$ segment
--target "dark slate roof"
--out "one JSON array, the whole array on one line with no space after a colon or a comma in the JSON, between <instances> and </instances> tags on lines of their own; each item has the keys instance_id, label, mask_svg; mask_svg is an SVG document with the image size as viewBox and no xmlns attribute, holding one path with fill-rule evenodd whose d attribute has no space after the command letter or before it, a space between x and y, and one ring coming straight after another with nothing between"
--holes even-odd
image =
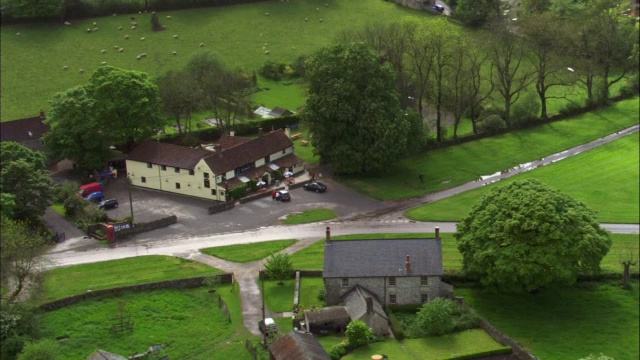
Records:
<instances>
[{"instance_id":1,"label":"dark slate roof","mask_svg":"<svg viewBox=\"0 0 640 360\"><path fill-rule=\"evenodd\" d=\"M294 166L303 162L303 160L298 157L294 154L288 154L284 156L273 161L271 162L282 168L285 168L290 166Z\"/></svg>"},{"instance_id":2,"label":"dark slate roof","mask_svg":"<svg viewBox=\"0 0 640 360\"><path fill-rule=\"evenodd\" d=\"M205 160L207 164L215 174L221 174L257 160L287 148L293 146L292 141L286 136L282 130L275 130L245 143L240 146L235 146L229 149L210 156Z\"/></svg>"},{"instance_id":3,"label":"dark slate roof","mask_svg":"<svg viewBox=\"0 0 640 360\"><path fill-rule=\"evenodd\" d=\"M316 338L312 334L308 334L295 331L292 331L280 338L269 347L269 351L275 360L330 360L331 358Z\"/></svg>"},{"instance_id":4,"label":"dark slate roof","mask_svg":"<svg viewBox=\"0 0 640 360\"><path fill-rule=\"evenodd\" d=\"M223 151L231 148L245 143L251 141L251 139L242 137L222 135L218 140L216 143L216 145L220 146L221 150Z\"/></svg>"},{"instance_id":5,"label":"dark slate roof","mask_svg":"<svg viewBox=\"0 0 640 360\"><path fill-rule=\"evenodd\" d=\"M441 241L436 239L391 239L387 240L369 240L333 241L329 244L325 244L324 267L323 277L330 278L397 276L407 275L405 271L406 256L410 254L411 266L411 276L430 276L443 275L442 251Z\"/></svg>"},{"instance_id":6,"label":"dark slate roof","mask_svg":"<svg viewBox=\"0 0 640 360\"><path fill-rule=\"evenodd\" d=\"M309 310L304 313L305 317L309 323L326 322L326 321L346 319L350 319L349 314L344 306L335 306L333 307L329 307L316 310Z\"/></svg>"},{"instance_id":7,"label":"dark slate roof","mask_svg":"<svg viewBox=\"0 0 640 360\"><path fill-rule=\"evenodd\" d=\"M269 114L269 116L278 117L278 116L291 115L293 114L293 112L289 110L278 107L275 107Z\"/></svg>"},{"instance_id":8,"label":"dark slate roof","mask_svg":"<svg viewBox=\"0 0 640 360\"><path fill-rule=\"evenodd\" d=\"M127 160L143 162L148 162L173 167L177 167L185 169L194 169L197 163L202 159L212 154L212 152L202 149L194 149L184 146L177 145L152 141L145 141L127 155Z\"/></svg>"},{"instance_id":9,"label":"dark slate roof","mask_svg":"<svg viewBox=\"0 0 640 360\"><path fill-rule=\"evenodd\" d=\"M382 306L375 295L358 285L356 285L348 292L344 294L341 298L345 305L346 310L353 321L354 320L361 319L365 315L367 311L366 298L372 298L373 308L373 312L385 319L389 319L388 318Z\"/></svg>"},{"instance_id":10,"label":"dark slate roof","mask_svg":"<svg viewBox=\"0 0 640 360\"><path fill-rule=\"evenodd\" d=\"M29 141L41 139L43 135L51 130L50 126L44 123L44 118L39 116L38 117L28 118L4 122L0 123L0 137L1 141L11 141L20 143L25 141Z\"/></svg>"}]
</instances>

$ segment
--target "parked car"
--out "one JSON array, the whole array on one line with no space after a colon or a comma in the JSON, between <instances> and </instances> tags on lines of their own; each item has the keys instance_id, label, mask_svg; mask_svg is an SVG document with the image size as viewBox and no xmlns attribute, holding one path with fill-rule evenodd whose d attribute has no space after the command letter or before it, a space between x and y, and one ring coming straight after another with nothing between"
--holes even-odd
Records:
<instances>
[{"instance_id":1,"label":"parked car","mask_svg":"<svg viewBox=\"0 0 640 360\"><path fill-rule=\"evenodd\" d=\"M312 182L303 185L303 189L310 191L314 191L317 193L321 192L325 192L327 190L327 186L319 182Z\"/></svg>"},{"instance_id":2,"label":"parked car","mask_svg":"<svg viewBox=\"0 0 640 360\"><path fill-rule=\"evenodd\" d=\"M95 182L80 186L80 189L78 193L81 196L86 198L89 194L96 192L100 192L103 191L103 184L100 182Z\"/></svg>"},{"instance_id":3,"label":"parked car","mask_svg":"<svg viewBox=\"0 0 640 360\"><path fill-rule=\"evenodd\" d=\"M99 191L95 191L97 192L93 192L86 197L85 199L91 202L99 203L100 202L103 200L104 200L104 196L103 192Z\"/></svg>"},{"instance_id":4,"label":"parked car","mask_svg":"<svg viewBox=\"0 0 640 360\"><path fill-rule=\"evenodd\" d=\"M281 201L290 201L291 199L289 191L285 190L279 190L278 193L280 194L279 199Z\"/></svg>"},{"instance_id":5,"label":"parked car","mask_svg":"<svg viewBox=\"0 0 640 360\"><path fill-rule=\"evenodd\" d=\"M259 321L259 328L262 333L268 336L277 334L279 330L277 325L273 319L271 318L267 318Z\"/></svg>"},{"instance_id":6,"label":"parked car","mask_svg":"<svg viewBox=\"0 0 640 360\"><path fill-rule=\"evenodd\" d=\"M108 209L117 208L119 204L118 205L118 201L114 198L115 199L107 199L100 202L98 206L101 209Z\"/></svg>"},{"instance_id":7,"label":"parked car","mask_svg":"<svg viewBox=\"0 0 640 360\"><path fill-rule=\"evenodd\" d=\"M445 10L444 6L440 5L433 5L428 8L431 11L437 12L443 14Z\"/></svg>"}]
</instances>

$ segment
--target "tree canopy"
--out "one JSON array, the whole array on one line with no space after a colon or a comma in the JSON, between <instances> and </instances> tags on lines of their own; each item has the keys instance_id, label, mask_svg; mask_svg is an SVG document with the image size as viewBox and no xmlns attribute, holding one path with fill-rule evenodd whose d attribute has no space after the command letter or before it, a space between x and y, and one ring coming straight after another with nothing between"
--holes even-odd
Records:
<instances>
[{"instance_id":1,"label":"tree canopy","mask_svg":"<svg viewBox=\"0 0 640 360\"><path fill-rule=\"evenodd\" d=\"M340 44L321 49L310 58L307 64L307 76L309 93L303 114L303 119L309 126L315 151L320 157L321 161L330 163L337 174L364 173L384 170L392 164L405 152L409 123L401 109L394 89L395 81L391 67L382 61L374 51L363 43L352 43L347 45Z\"/></svg>"},{"instance_id":2,"label":"tree canopy","mask_svg":"<svg viewBox=\"0 0 640 360\"><path fill-rule=\"evenodd\" d=\"M50 175L46 167L44 154L30 149L20 144L13 142L1 142L0 147L0 193L2 193L2 214L8 218L22 219L33 218L42 215L47 207L51 204L52 194L51 190L52 182Z\"/></svg>"},{"instance_id":3,"label":"tree canopy","mask_svg":"<svg viewBox=\"0 0 640 360\"><path fill-rule=\"evenodd\" d=\"M609 233L598 224L595 212L579 201L534 179L514 182L504 187L495 188L483 198L459 224L455 235L463 260L463 271L468 275L479 280L485 286L508 292L536 291L541 288L575 282L578 273L597 271L601 260L608 253L611 243Z\"/></svg>"},{"instance_id":4,"label":"tree canopy","mask_svg":"<svg viewBox=\"0 0 640 360\"><path fill-rule=\"evenodd\" d=\"M278 253L270 256L267 260L265 267L265 271L268 277L274 279L280 279L278 280L289 278L293 272L293 264L291 259L291 255L287 253Z\"/></svg>"}]
</instances>

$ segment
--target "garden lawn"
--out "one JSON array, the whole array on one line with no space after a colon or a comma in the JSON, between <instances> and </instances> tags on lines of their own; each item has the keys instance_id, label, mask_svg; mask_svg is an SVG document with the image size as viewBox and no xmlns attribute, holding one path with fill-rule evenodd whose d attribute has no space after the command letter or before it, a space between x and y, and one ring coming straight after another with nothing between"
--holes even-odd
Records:
<instances>
[{"instance_id":1,"label":"garden lawn","mask_svg":"<svg viewBox=\"0 0 640 360\"><path fill-rule=\"evenodd\" d=\"M315 277L301 276L300 295L299 303L303 309L320 308L325 307L325 302L318 298L320 291L324 291L324 281L322 277Z\"/></svg>"},{"instance_id":2,"label":"garden lawn","mask_svg":"<svg viewBox=\"0 0 640 360\"><path fill-rule=\"evenodd\" d=\"M405 213L408 218L419 221L458 221L469 213L473 205L480 202L481 198L493 189L505 186L513 182L531 178L537 179L581 201L598 212L598 220L602 222L619 223L638 223L640 203L639 185L640 175L640 163L639 158L640 150L638 132L618 140L547 166L514 176L508 179L431 203L411 209Z\"/></svg>"},{"instance_id":3,"label":"garden lawn","mask_svg":"<svg viewBox=\"0 0 640 360\"><path fill-rule=\"evenodd\" d=\"M499 352L500 351L509 352L510 348L501 345L482 329L474 329L466 331L435 337L422 338L418 339L409 339L401 341L391 340L387 340L383 342L374 343L358 348L341 359L366 360L371 359L371 355L376 354L386 354L391 359L406 359L425 360L448 359L453 357L468 356L493 351Z\"/></svg>"},{"instance_id":4,"label":"garden lawn","mask_svg":"<svg viewBox=\"0 0 640 360\"><path fill-rule=\"evenodd\" d=\"M292 1L288 3L274 0L240 5L172 11L158 13L160 22L168 28L164 31L152 32L150 22L151 14L135 14L139 26L134 30L130 29L130 14L72 21L72 26L65 26L61 23L5 25L1 26L0 57L2 79L0 120L5 121L34 116L42 109L46 111L50 108L49 102L55 93L86 83L95 69L104 61L109 65L145 72L155 78L167 71L183 68L194 54L204 51L210 51L231 67L239 67L251 74L268 60L291 63L300 55L307 55L331 43L334 37L342 31L361 28L366 24L396 22L407 16L427 20L437 18L426 13L399 6L391 2L374 1L331 0L328 6L324 6L325 1ZM273 88L255 95L254 101L270 106L280 106L296 110L303 92L300 86L286 86L261 80L260 86ZM97 22L98 31L87 33L86 28L93 28L92 22ZM147 53L146 57L135 59L140 53ZM115 46L125 48L121 53L116 50ZM131 35L129 40L124 40L124 35ZM171 21L165 18L171 14Z\"/></svg>"},{"instance_id":5,"label":"garden lawn","mask_svg":"<svg viewBox=\"0 0 640 360\"><path fill-rule=\"evenodd\" d=\"M264 288L263 295L268 309L272 312L287 312L292 311L293 307L295 284L295 279L287 279L283 280L264 280ZM276 284L281 281L285 284L283 285L278 285ZM261 288L262 284L260 284Z\"/></svg>"},{"instance_id":6,"label":"garden lawn","mask_svg":"<svg viewBox=\"0 0 640 360\"><path fill-rule=\"evenodd\" d=\"M144 283L211 275L223 273L222 271L203 264L176 257L153 255L116 260L51 269L45 273L44 286L44 301L46 302L84 293L88 290L99 290Z\"/></svg>"},{"instance_id":7,"label":"garden lawn","mask_svg":"<svg viewBox=\"0 0 640 360\"><path fill-rule=\"evenodd\" d=\"M201 249L201 252L206 254L237 263L245 263L260 260L280 251L295 243L297 240L276 240L264 242L245 244L216 247Z\"/></svg>"},{"instance_id":8,"label":"garden lawn","mask_svg":"<svg viewBox=\"0 0 640 360\"><path fill-rule=\"evenodd\" d=\"M476 179L483 175L487 175L547 156L610 134L638 123L639 101L637 97L619 102L607 108L577 116L570 119L551 123L541 126L445 148L433 150L402 160L393 166L385 173L356 176L339 176L339 180L352 188L374 198L382 200L396 200L416 197L457 186ZM419 174L424 174L424 184L420 184Z\"/></svg>"},{"instance_id":9,"label":"garden lawn","mask_svg":"<svg viewBox=\"0 0 640 360\"><path fill-rule=\"evenodd\" d=\"M295 213L288 215L286 219L281 222L287 225L291 225L311 223L333 219L337 217L337 213L330 209L311 209L299 213Z\"/></svg>"},{"instance_id":10,"label":"garden lawn","mask_svg":"<svg viewBox=\"0 0 640 360\"><path fill-rule=\"evenodd\" d=\"M140 292L128 292L118 296L109 296L85 301L41 315L41 323L46 337L54 338L66 336L67 340L59 342L63 359L84 359L98 348L122 355L126 357L147 351L150 346L163 344L168 347L160 353L176 359L209 359L213 358L228 359L251 359L244 345L244 340L252 337L243 327L238 287L231 291L231 285L219 286L216 295L208 293L206 288L186 289L168 289ZM114 317L119 316L119 309L121 305L134 323L133 331L114 334L110 329ZM227 302L232 320L230 324L217 305L217 293Z\"/></svg>"},{"instance_id":11,"label":"garden lawn","mask_svg":"<svg viewBox=\"0 0 640 360\"><path fill-rule=\"evenodd\" d=\"M584 283L579 286L552 291L548 290L538 294L507 295L483 292L478 289L456 289L456 295L464 296L465 300L493 325L523 345L540 359L551 360L580 359L592 354L597 355L601 353L615 359L640 359L639 346L639 304L638 280L633 280L631 291L622 290L619 286L619 282L603 283Z\"/></svg>"},{"instance_id":12,"label":"garden lawn","mask_svg":"<svg viewBox=\"0 0 640 360\"><path fill-rule=\"evenodd\" d=\"M276 81L268 79L258 75L258 87L264 90L254 93L251 99L256 106L264 106L271 109L276 107L280 107L297 113L299 108L304 105L306 98L306 90L300 79Z\"/></svg>"},{"instance_id":13,"label":"garden lawn","mask_svg":"<svg viewBox=\"0 0 640 360\"><path fill-rule=\"evenodd\" d=\"M622 267L620 264L620 256L630 249L635 249L635 253L638 253L640 235L636 234L612 234L612 247L601 263L601 268L606 271L620 273L622 273ZM294 269L301 270L322 270L324 267L324 241L319 241L298 252L292 254L292 260ZM457 243L453 233L441 233L442 248L443 256L443 266L445 271L458 271L462 269L462 257L457 247ZM392 238L402 238L401 235L406 235L406 238L432 238L436 235L432 233L426 233L422 234L365 234L349 235L332 237L332 240L359 239Z\"/></svg>"},{"instance_id":14,"label":"garden lawn","mask_svg":"<svg viewBox=\"0 0 640 360\"><path fill-rule=\"evenodd\" d=\"M311 144L311 139L309 136L308 130L304 128L300 128L296 129L291 129L291 134L294 135L298 133L303 134L300 138L293 140L295 149L295 154L302 159L309 165L317 165L320 161L319 156L313 154L314 148ZM300 141L308 141L307 145L302 145Z\"/></svg>"}]
</instances>

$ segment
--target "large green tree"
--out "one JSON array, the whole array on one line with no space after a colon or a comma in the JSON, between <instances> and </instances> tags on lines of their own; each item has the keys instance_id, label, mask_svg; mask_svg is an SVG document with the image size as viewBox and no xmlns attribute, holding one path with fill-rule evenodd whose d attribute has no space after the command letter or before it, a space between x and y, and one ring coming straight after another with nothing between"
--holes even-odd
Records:
<instances>
[{"instance_id":1,"label":"large green tree","mask_svg":"<svg viewBox=\"0 0 640 360\"><path fill-rule=\"evenodd\" d=\"M315 151L323 162L330 163L337 174L363 173L385 170L399 158L405 151L409 126L408 122L400 108L394 87L395 81L391 67L387 64L369 47L362 43L352 43L348 45L336 45L321 49L310 58L307 65L308 95L303 117L310 130Z\"/></svg>"},{"instance_id":2,"label":"large green tree","mask_svg":"<svg viewBox=\"0 0 640 360\"><path fill-rule=\"evenodd\" d=\"M1 142L0 147L0 191L2 195L3 215L12 218L21 219L34 218L42 215L47 207L51 204L52 196L52 181L45 164L45 156L41 153L14 142ZM8 208L4 209L5 204Z\"/></svg>"},{"instance_id":3,"label":"large green tree","mask_svg":"<svg viewBox=\"0 0 640 360\"><path fill-rule=\"evenodd\" d=\"M496 188L485 196L459 224L455 235L463 260L463 269L466 274L479 280L485 286L508 292L532 291L558 284L572 284L576 279L578 273L597 271L601 260L607 253L611 245L609 233L601 227L597 221L595 212L579 201L534 179L514 182L504 187Z\"/></svg>"}]
</instances>

